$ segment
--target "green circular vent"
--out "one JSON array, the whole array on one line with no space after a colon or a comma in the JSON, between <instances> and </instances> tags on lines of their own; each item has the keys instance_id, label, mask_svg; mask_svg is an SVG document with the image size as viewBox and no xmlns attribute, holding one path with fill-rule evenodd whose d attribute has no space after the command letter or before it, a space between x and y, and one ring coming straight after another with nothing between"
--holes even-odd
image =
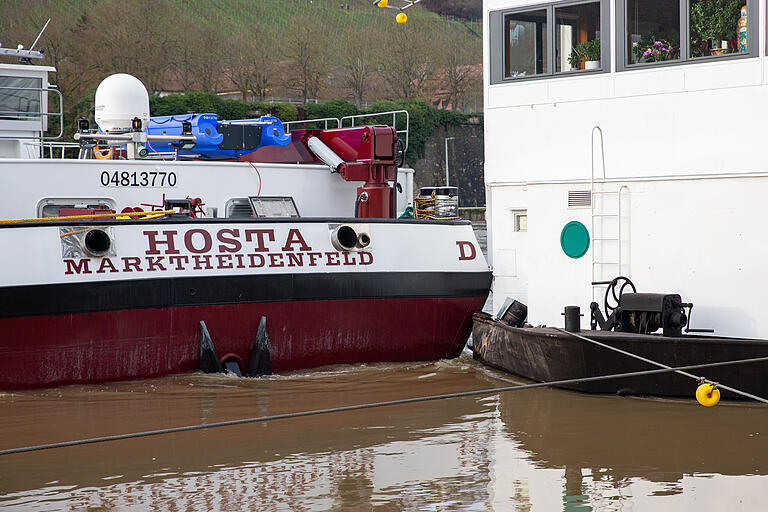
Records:
<instances>
[{"instance_id":1,"label":"green circular vent","mask_svg":"<svg viewBox=\"0 0 768 512\"><path fill-rule=\"evenodd\" d=\"M581 258L587 251L590 244L590 238L587 228L581 222L573 221L565 225L561 233L560 241L562 249L566 255L572 258Z\"/></svg>"}]
</instances>

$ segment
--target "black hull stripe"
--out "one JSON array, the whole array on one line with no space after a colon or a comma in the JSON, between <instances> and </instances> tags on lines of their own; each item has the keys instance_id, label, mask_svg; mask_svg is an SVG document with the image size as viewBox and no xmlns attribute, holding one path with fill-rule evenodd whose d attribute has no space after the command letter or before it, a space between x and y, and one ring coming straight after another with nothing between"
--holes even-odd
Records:
<instances>
[{"instance_id":1,"label":"black hull stripe","mask_svg":"<svg viewBox=\"0 0 768 512\"><path fill-rule=\"evenodd\" d=\"M373 272L369 273L336 273L183 277L152 279L109 281L6 287L0 289L0 318L69 314L126 309L266 302L395 298L442 297L487 297L491 282L491 272Z\"/></svg>"}]
</instances>

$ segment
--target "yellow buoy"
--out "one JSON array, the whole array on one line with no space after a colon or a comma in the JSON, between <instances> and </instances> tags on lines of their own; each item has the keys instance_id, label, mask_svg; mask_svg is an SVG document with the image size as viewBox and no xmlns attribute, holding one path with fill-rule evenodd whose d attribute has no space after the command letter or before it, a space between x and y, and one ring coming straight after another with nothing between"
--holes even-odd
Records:
<instances>
[{"instance_id":1,"label":"yellow buoy","mask_svg":"<svg viewBox=\"0 0 768 512\"><path fill-rule=\"evenodd\" d=\"M696 391L696 400L702 405L706 407L711 407L717 405L720 399L720 391L711 383L706 382L699 385Z\"/></svg>"},{"instance_id":2,"label":"yellow buoy","mask_svg":"<svg viewBox=\"0 0 768 512\"><path fill-rule=\"evenodd\" d=\"M379 0L376 5L379 7L384 8L388 5L388 0Z\"/></svg>"},{"instance_id":3,"label":"yellow buoy","mask_svg":"<svg viewBox=\"0 0 768 512\"><path fill-rule=\"evenodd\" d=\"M396 20L398 24L403 24L407 22L407 16L405 13L401 12L396 16Z\"/></svg>"}]
</instances>

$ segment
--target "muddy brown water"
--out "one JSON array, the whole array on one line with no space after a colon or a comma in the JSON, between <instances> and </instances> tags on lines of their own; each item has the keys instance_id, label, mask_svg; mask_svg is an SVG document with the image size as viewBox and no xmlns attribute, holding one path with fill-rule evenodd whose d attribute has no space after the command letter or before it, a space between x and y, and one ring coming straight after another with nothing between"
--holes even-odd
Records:
<instances>
[{"instance_id":1,"label":"muddy brown water","mask_svg":"<svg viewBox=\"0 0 768 512\"><path fill-rule=\"evenodd\" d=\"M706 409L689 400L669 400L585 395L553 389L536 389L346 412L0 456L0 511L109 511L486 511L768 511L768 408L750 402L728 403ZM503 386L526 381L483 367L465 354L459 359L429 363L358 365L324 368L255 380L192 374L150 380L0 394L0 449L70 440ZM480 224L477 237L484 247L486 233Z\"/></svg>"},{"instance_id":2,"label":"muddy brown water","mask_svg":"<svg viewBox=\"0 0 768 512\"><path fill-rule=\"evenodd\" d=\"M586 395L552 389L535 389L331 414L0 456L0 510L68 511L147 510L190 511L227 510L369 511L518 510L768 510L768 408L752 403L725 403L707 410L691 400L668 400ZM456 360L424 363L341 366L260 379L190 374L152 380L0 394L0 449L75 439L509 385L522 380L483 367L466 355Z\"/></svg>"}]
</instances>

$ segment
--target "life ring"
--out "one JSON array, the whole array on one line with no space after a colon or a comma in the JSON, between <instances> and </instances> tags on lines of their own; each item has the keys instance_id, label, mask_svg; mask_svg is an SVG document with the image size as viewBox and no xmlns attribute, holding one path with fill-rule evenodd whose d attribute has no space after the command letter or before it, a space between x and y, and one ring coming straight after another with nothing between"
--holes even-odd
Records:
<instances>
[{"instance_id":1,"label":"life ring","mask_svg":"<svg viewBox=\"0 0 768 512\"><path fill-rule=\"evenodd\" d=\"M114 148L111 147L107 150L100 150L98 146L94 146L93 149L93 154L96 159L103 160L109 160L113 158ZM107 151L105 154L101 151Z\"/></svg>"}]
</instances>

